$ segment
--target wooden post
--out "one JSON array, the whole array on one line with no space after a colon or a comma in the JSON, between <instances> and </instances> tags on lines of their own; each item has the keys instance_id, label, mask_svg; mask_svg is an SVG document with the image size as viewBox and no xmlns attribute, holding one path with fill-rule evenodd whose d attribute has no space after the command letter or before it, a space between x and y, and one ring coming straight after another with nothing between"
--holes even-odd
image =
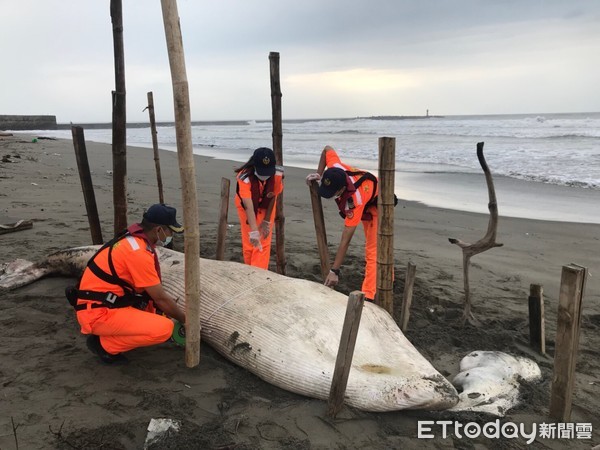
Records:
<instances>
[{"instance_id":1,"label":"wooden post","mask_svg":"<svg viewBox=\"0 0 600 450\"><path fill-rule=\"evenodd\" d=\"M226 234L227 230L228 214L229 200L230 184L230 180L223 177L221 181L221 190L220 213L217 237L216 256L216 260L224 260Z\"/></svg>"},{"instance_id":2,"label":"wooden post","mask_svg":"<svg viewBox=\"0 0 600 450\"><path fill-rule=\"evenodd\" d=\"M541 354L545 354L545 329L544 306L543 289L541 285L535 284L530 284L530 295L528 300L529 304L529 317L530 339L530 346L535 350Z\"/></svg>"},{"instance_id":3,"label":"wooden post","mask_svg":"<svg viewBox=\"0 0 600 450\"><path fill-rule=\"evenodd\" d=\"M153 99L153 93L148 91L147 96L148 104L147 108L149 112L149 118L151 129L151 135L153 147L154 155L154 159L157 179L157 183L159 195L159 203L163 204L164 202L163 188L161 172L159 150L158 146L157 133L155 118L154 104Z\"/></svg>"},{"instance_id":4,"label":"wooden post","mask_svg":"<svg viewBox=\"0 0 600 450\"><path fill-rule=\"evenodd\" d=\"M562 274L559 298L557 331L554 361L554 372L551 393L550 409L549 413L550 417L560 422L570 422L573 392L575 384L575 372L580 330L581 312L582 299L584 294L587 269L574 264L562 267Z\"/></svg>"},{"instance_id":5,"label":"wooden post","mask_svg":"<svg viewBox=\"0 0 600 450\"><path fill-rule=\"evenodd\" d=\"M415 281L416 267L414 264L409 262L407 268L403 296L401 314L400 318L401 330L404 333L406 333L407 327L409 321L410 313L410 309L412 301L414 282Z\"/></svg>"},{"instance_id":6,"label":"wooden post","mask_svg":"<svg viewBox=\"0 0 600 450\"><path fill-rule=\"evenodd\" d=\"M380 137L379 142L379 162L378 169L379 173L378 186L379 191L378 198L378 232L377 255L377 303L385 309L393 316L393 267L394 253L393 248L394 226L394 195L395 173L395 138L387 137Z\"/></svg>"},{"instance_id":7,"label":"wooden post","mask_svg":"<svg viewBox=\"0 0 600 450\"><path fill-rule=\"evenodd\" d=\"M315 227L317 244L320 260L320 264L323 282L326 279L330 269L330 265L326 231L321 198L318 193L318 183L313 180L310 184L310 195Z\"/></svg>"},{"instance_id":8,"label":"wooden post","mask_svg":"<svg viewBox=\"0 0 600 450\"><path fill-rule=\"evenodd\" d=\"M273 129L272 133L273 149L276 159L276 164L283 167L282 136L282 119L280 75L279 70L279 52L270 52L269 56L270 66L270 80L271 92L272 114L272 125ZM276 267L278 273L285 275L286 271L285 249L284 238L285 237L284 228L285 220L283 208L283 191L277 198L275 222L276 240Z\"/></svg>"},{"instance_id":9,"label":"wooden post","mask_svg":"<svg viewBox=\"0 0 600 450\"><path fill-rule=\"evenodd\" d=\"M86 209L93 244L103 244L103 240L94 191L87 155L83 128L79 126L72 126L71 128L76 158Z\"/></svg>"},{"instance_id":10,"label":"wooden post","mask_svg":"<svg viewBox=\"0 0 600 450\"><path fill-rule=\"evenodd\" d=\"M126 104L125 71L123 33L122 0L111 0L110 9L113 32L115 83L115 89L112 93L113 106L112 111L112 145L113 167L113 192L114 214L114 234L116 235L128 227L127 214L127 188L126 141Z\"/></svg>"},{"instance_id":11,"label":"wooden post","mask_svg":"<svg viewBox=\"0 0 600 450\"><path fill-rule=\"evenodd\" d=\"M182 185L182 192L185 233L184 243L185 261L186 330L186 346L185 359L187 367L193 367L199 364L200 358L200 260L199 256L200 246L199 218L196 191L196 181L192 142L190 105L189 100L189 88L187 78L182 37L176 0L161 0L162 11L172 80L179 168Z\"/></svg>"},{"instance_id":12,"label":"wooden post","mask_svg":"<svg viewBox=\"0 0 600 450\"><path fill-rule=\"evenodd\" d=\"M364 293L359 291L354 291L349 294L346 313L339 346L330 392L327 415L331 417L335 417L342 407L346 388L353 357L354 350L364 303Z\"/></svg>"}]
</instances>

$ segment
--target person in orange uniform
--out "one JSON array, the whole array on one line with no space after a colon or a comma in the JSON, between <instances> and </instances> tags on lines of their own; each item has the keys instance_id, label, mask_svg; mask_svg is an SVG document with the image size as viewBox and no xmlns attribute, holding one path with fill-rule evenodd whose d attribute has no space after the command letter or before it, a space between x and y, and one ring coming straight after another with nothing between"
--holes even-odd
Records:
<instances>
[{"instance_id":1,"label":"person in orange uniform","mask_svg":"<svg viewBox=\"0 0 600 450\"><path fill-rule=\"evenodd\" d=\"M344 226L339 247L329 273L324 284L332 288L339 283L340 269L357 226L362 222L365 236L365 258L366 262L365 275L362 286L362 290L365 294L365 300L374 301L376 290L377 231L378 224L376 200L378 193L377 178L368 172L354 168L342 163L336 151L331 146L324 146L316 173L309 174L306 179L308 184L313 180L319 181L319 195L324 198L335 198L340 214L344 220Z\"/></svg>"},{"instance_id":2,"label":"person in orange uniform","mask_svg":"<svg viewBox=\"0 0 600 450\"><path fill-rule=\"evenodd\" d=\"M272 225L275 217L277 196L283 192L283 167L276 166L274 152L268 148L262 147L256 149L247 163L235 170L237 177L236 196L235 200L241 226L242 246L244 263L253 266L268 269L270 257L272 230Z\"/></svg>"},{"instance_id":3,"label":"person in orange uniform","mask_svg":"<svg viewBox=\"0 0 600 450\"><path fill-rule=\"evenodd\" d=\"M185 314L176 304L177 299L166 292L161 283L160 268L155 247L166 245L171 241L173 234L183 232L183 227L177 222L175 208L162 204L155 204L146 210L141 222L130 226L121 234L106 244L90 259L77 288L66 293L74 308L83 334L88 335L87 346L104 364L124 364L129 361L122 353L139 347L155 345L166 341L171 337L174 326L173 319L185 324ZM156 307L165 314L157 314Z\"/></svg>"}]
</instances>

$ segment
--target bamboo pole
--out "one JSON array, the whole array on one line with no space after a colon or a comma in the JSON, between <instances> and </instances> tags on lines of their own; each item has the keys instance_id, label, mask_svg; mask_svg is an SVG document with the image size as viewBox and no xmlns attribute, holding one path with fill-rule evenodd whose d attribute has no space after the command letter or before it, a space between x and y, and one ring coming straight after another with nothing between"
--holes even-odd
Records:
<instances>
[{"instance_id":1,"label":"bamboo pole","mask_svg":"<svg viewBox=\"0 0 600 450\"><path fill-rule=\"evenodd\" d=\"M127 214L127 175L126 152L126 96L123 33L122 0L111 0L110 9L113 33L115 80L115 89L112 93L113 106L112 111L112 145L113 167L113 193L114 215L114 234L116 235L128 227Z\"/></svg>"},{"instance_id":2,"label":"bamboo pole","mask_svg":"<svg viewBox=\"0 0 600 450\"><path fill-rule=\"evenodd\" d=\"M162 11L172 80L179 168L182 188L185 234L184 243L185 261L186 329L186 350L185 360L188 367L197 366L200 360L200 263L199 255L200 245L199 218L196 191L196 180L192 144L191 117L188 86L182 37L176 0L161 0Z\"/></svg>"},{"instance_id":3,"label":"bamboo pole","mask_svg":"<svg viewBox=\"0 0 600 450\"><path fill-rule=\"evenodd\" d=\"M380 137L379 142L379 164L378 168L379 174L378 215L377 271L377 303L385 309L393 316L393 263L394 255L393 248L394 226L394 211L395 157L395 138L387 137Z\"/></svg>"},{"instance_id":4,"label":"bamboo pole","mask_svg":"<svg viewBox=\"0 0 600 450\"><path fill-rule=\"evenodd\" d=\"M94 191L87 155L83 128L79 126L71 126L74 147L76 158L86 209L93 245L102 244L103 240Z\"/></svg>"},{"instance_id":5,"label":"bamboo pole","mask_svg":"<svg viewBox=\"0 0 600 450\"><path fill-rule=\"evenodd\" d=\"M153 147L154 155L154 159L157 179L157 183L159 195L159 203L163 204L164 202L163 188L161 172L159 150L158 146L157 131L156 127L154 105L153 98L153 94L150 90L147 94L148 107L147 107L149 114L149 118L151 129L151 135Z\"/></svg>"},{"instance_id":6,"label":"bamboo pole","mask_svg":"<svg viewBox=\"0 0 600 450\"><path fill-rule=\"evenodd\" d=\"M224 260L225 246L225 242L227 230L228 215L230 184L230 180L223 177L221 180L221 190L220 213L217 237L216 254L216 260Z\"/></svg>"},{"instance_id":7,"label":"bamboo pole","mask_svg":"<svg viewBox=\"0 0 600 450\"><path fill-rule=\"evenodd\" d=\"M530 295L528 299L529 309L530 346L535 350L541 354L545 354L545 329L544 306L543 289L541 285L535 284L530 284Z\"/></svg>"},{"instance_id":8,"label":"bamboo pole","mask_svg":"<svg viewBox=\"0 0 600 450\"><path fill-rule=\"evenodd\" d=\"M585 285L587 274L587 268L573 264L562 267L562 271L557 320L557 329L554 362L554 373L552 383L549 416L554 419L561 422L570 422L573 392L575 384L575 376L576 362L579 344L582 299L585 291Z\"/></svg>"},{"instance_id":9,"label":"bamboo pole","mask_svg":"<svg viewBox=\"0 0 600 450\"><path fill-rule=\"evenodd\" d=\"M320 265L323 282L325 281L329 273L330 268L330 264L327 240L326 231L321 198L318 193L318 183L313 180L310 184L310 193L313 216L315 227L317 244L320 260Z\"/></svg>"},{"instance_id":10,"label":"bamboo pole","mask_svg":"<svg viewBox=\"0 0 600 450\"><path fill-rule=\"evenodd\" d=\"M359 291L352 291L349 296L343 327L331 385L328 406L327 415L331 417L335 417L342 407L346 388L353 357L354 350L359 327L364 303L364 293Z\"/></svg>"},{"instance_id":11,"label":"bamboo pole","mask_svg":"<svg viewBox=\"0 0 600 450\"><path fill-rule=\"evenodd\" d=\"M282 119L281 98L282 96L280 83L279 62L279 52L270 52L269 56L270 66L271 101L272 105L272 124L273 130L272 134L273 148L276 158L276 164L283 167L282 135ZM284 229L285 219L283 207L283 191L277 198L275 223L276 237L276 265L278 273L285 275L286 271L285 246L285 234Z\"/></svg>"},{"instance_id":12,"label":"bamboo pole","mask_svg":"<svg viewBox=\"0 0 600 450\"><path fill-rule=\"evenodd\" d=\"M413 292L416 270L416 265L409 262L407 268L403 296L400 320L401 328L402 333L406 333L410 315L410 309L412 301Z\"/></svg>"}]
</instances>

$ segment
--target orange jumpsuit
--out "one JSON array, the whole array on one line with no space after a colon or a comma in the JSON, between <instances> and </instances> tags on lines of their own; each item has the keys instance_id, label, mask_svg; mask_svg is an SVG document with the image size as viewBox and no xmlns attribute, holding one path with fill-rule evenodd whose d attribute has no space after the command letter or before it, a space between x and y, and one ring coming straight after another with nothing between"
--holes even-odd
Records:
<instances>
[{"instance_id":1,"label":"orange jumpsuit","mask_svg":"<svg viewBox=\"0 0 600 450\"><path fill-rule=\"evenodd\" d=\"M365 273L362 288L366 298L374 299L376 291L377 243L377 237L378 219L376 206L370 206L365 209L366 205L373 196L378 194L378 190L372 181L366 179L357 189L352 196L352 204L348 201L344 209L346 216L344 224L349 227L356 227L361 221L363 226L365 237L365 262L366 260ZM326 164L327 168L337 167L349 171L358 171L360 170L342 163L335 150L326 150ZM370 220L361 220L364 212L371 214ZM356 176L350 176L351 181L354 183L360 178L360 174Z\"/></svg>"},{"instance_id":2,"label":"orange jumpsuit","mask_svg":"<svg viewBox=\"0 0 600 450\"><path fill-rule=\"evenodd\" d=\"M250 265L268 270L270 258L272 232L274 224L274 220L276 212L276 208L274 205L271 211L270 217L266 218L266 208L258 208L255 204L254 208L256 223L259 228L261 223L265 220L271 223L271 230L267 237L263 238L261 234L261 241L262 251L252 246L249 236L251 229L247 219L247 214L241 199L252 199L252 182L257 183L261 199L264 196L274 202L277 202L277 196L281 194L283 190L283 169L277 165L272 193L265 193L265 188L267 185L267 181L262 182L254 176L246 176L247 174L240 172L237 177L237 187L238 195L236 195L235 200L241 227L242 247L244 263Z\"/></svg>"},{"instance_id":3,"label":"orange jumpsuit","mask_svg":"<svg viewBox=\"0 0 600 450\"><path fill-rule=\"evenodd\" d=\"M108 353L115 354L128 351L138 347L155 345L167 341L172 334L174 323L165 316L156 314L152 300L144 311L132 306L120 308L109 308L105 307L91 308L98 301L78 299L78 305L87 304L87 309L77 311L77 318L83 334L94 334L100 336L101 345ZM154 257L154 248L141 237L127 236L113 245L112 258L117 276L133 286L137 292L142 292L144 288L157 285L161 283ZM111 292L119 296L125 295L121 286L108 283L94 275L90 269L86 268L81 279L79 289L100 292ZM97 255L94 261L105 273L110 273L108 258L108 247Z\"/></svg>"}]
</instances>

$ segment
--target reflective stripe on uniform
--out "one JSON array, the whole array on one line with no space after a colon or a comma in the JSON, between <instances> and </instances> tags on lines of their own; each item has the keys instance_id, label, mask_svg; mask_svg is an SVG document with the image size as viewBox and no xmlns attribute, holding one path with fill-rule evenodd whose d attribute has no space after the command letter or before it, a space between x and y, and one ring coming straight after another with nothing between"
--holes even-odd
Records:
<instances>
[{"instance_id":1,"label":"reflective stripe on uniform","mask_svg":"<svg viewBox=\"0 0 600 450\"><path fill-rule=\"evenodd\" d=\"M140 247L136 239L132 236L128 235L127 237L126 235L126 239L129 243L132 249L133 250L135 251L140 249Z\"/></svg>"}]
</instances>

